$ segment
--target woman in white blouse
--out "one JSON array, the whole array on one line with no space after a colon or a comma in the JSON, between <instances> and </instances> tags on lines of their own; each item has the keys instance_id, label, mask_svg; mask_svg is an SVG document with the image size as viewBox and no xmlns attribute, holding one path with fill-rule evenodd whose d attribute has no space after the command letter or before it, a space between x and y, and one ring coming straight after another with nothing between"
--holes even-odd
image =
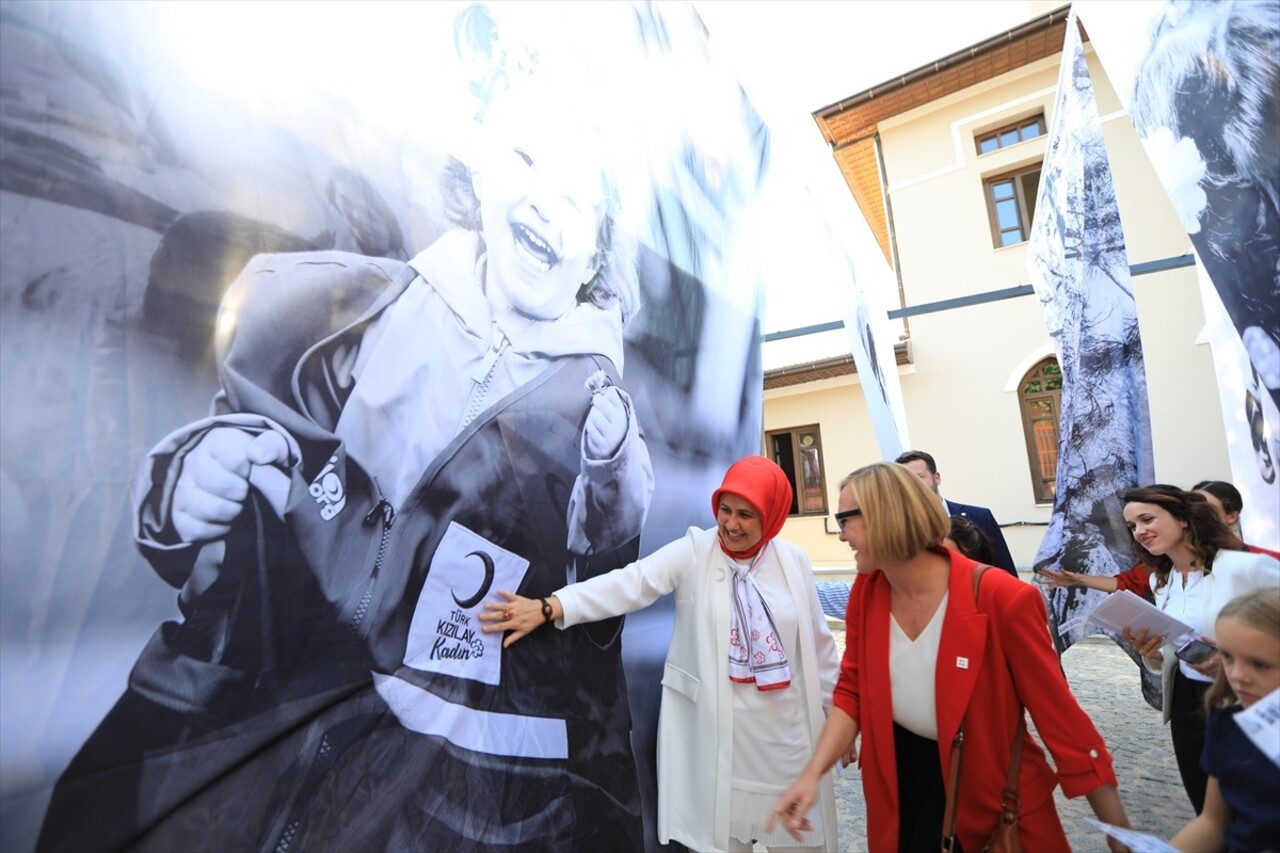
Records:
<instances>
[{"instance_id":1,"label":"woman in white blouse","mask_svg":"<svg viewBox=\"0 0 1280 853\"><path fill-rule=\"evenodd\" d=\"M765 832L774 801L811 756L829 709L838 666L835 646L818 601L810 561L798 547L775 538L791 510L792 489L784 471L763 456L749 456L733 464L710 501L717 525L707 529L692 528L681 538L630 565L562 589L545 599L530 599L502 590L503 601L486 604L485 632L505 631L504 647L552 621L558 629L636 611L668 593L675 593L675 622L665 666L658 734L658 838L663 844L675 840L696 851L750 851L756 841L772 850L838 850L833 783L827 775L812 829L799 844L781 827Z\"/></svg>"},{"instance_id":2,"label":"woman in white blouse","mask_svg":"<svg viewBox=\"0 0 1280 853\"><path fill-rule=\"evenodd\" d=\"M1136 550L1143 566L1151 571L1150 582L1156 605L1191 628L1192 636L1212 642L1217 613L1227 601L1250 590L1280 585L1280 562L1265 554L1250 553L1242 541L1226 526L1202 494L1159 484L1125 491L1121 496L1126 523L1139 546ZM1150 668L1162 671L1164 721L1170 724L1172 742L1184 789L1198 815L1203 809L1207 777L1199 762L1203 751L1205 716L1203 698L1221 664L1215 649L1205 658L1177 652L1184 637L1148 636L1145 629L1135 633L1126 629L1122 635L1147 662Z\"/></svg>"}]
</instances>

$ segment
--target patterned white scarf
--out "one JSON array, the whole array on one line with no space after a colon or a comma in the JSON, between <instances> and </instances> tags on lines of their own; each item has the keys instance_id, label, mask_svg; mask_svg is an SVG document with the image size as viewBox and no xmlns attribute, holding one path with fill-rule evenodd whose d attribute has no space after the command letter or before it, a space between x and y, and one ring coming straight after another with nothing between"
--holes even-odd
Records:
<instances>
[{"instance_id":1,"label":"patterned white scarf","mask_svg":"<svg viewBox=\"0 0 1280 853\"><path fill-rule=\"evenodd\" d=\"M765 553L770 549L766 545L746 567L725 556L733 574L730 620L729 675L732 681L740 683L756 683L758 689L762 691L786 688L791 684L791 670L771 613L753 578Z\"/></svg>"}]
</instances>

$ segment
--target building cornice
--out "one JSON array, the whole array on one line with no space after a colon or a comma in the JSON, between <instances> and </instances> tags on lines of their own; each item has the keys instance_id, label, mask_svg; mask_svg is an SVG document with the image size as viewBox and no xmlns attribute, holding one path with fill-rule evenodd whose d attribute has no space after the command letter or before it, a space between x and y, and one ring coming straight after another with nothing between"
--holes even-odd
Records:
<instances>
[{"instance_id":1,"label":"building cornice","mask_svg":"<svg viewBox=\"0 0 1280 853\"><path fill-rule=\"evenodd\" d=\"M764 371L764 391L804 384L821 380L853 375L857 373L856 366L851 355L845 355ZM894 345L895 363L900 366L912 363L909 341L901 341Z\"/></svg>"}]
</instances>

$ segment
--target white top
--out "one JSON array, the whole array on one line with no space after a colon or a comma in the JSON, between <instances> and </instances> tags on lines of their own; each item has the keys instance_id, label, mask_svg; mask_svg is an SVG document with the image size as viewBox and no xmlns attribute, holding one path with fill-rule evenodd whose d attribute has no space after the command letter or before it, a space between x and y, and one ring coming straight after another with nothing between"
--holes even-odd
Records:
<instances>
[{"instance_id":1,"label":"white top","mask_svg":"<svg viewBox=\"0 0 1280 853\"><path fill-rule=\"evenodd\" d=\"M893 717L895 722L915 734L933 740L937 740L936 689L935 673L942 627L950 593L944 595L927 625L914 640L909 639L894 617L890 614L889 663Z\"/></svg>"},{"instance_id":2,"label":"white top","mask_svg":"<svg viewBox=\"0 0 1280 853\"><path fill-rule=\"evenodd\" d=\"M755 683L732 683L733 704L730 836L745 841L756 839L767 846L795 846L794 840L778 825L772 833L766 833L764 826L777 798L803 770L812 754L812 741L801 684L804 678L802 656L795 653L798 648L800 612L792 598L780 565L772 548L768 548L753 577L755 583L773 618L779 641L787 655L793 682L786 688L761 692ZM820 832L806 837L806 846L821 845L823 840ZM744 568L750 562L732 560ZM822 820L813 820L816 827L822 827Z\"/></svg>"},{"instance_id":3,"label":"white top","mask_svg":"<svg viewBox=\"0 0 1280 853\"><path fill-rule=\"evenodd\" d=\"M1207 593L1204 571L1192 571L1185 574L1173 569L1170 573L1167 584L1156 594L1157 605L1165 612L1190 626L1196 637L1205 634L1205 628L1203 615ZM1189 679L1204 682L1212 682L1212 678L1202 675L1185 662L1179 660L1178 665L1183 675Z\"/></svg>"},{"instance_id":4,"label":"white top","mask_svg":"<svg viewBox=\"0 0 1280 853\"><path fill-rule=\"evenodd\" d=\"M1259 589L1274 588L1280 583L1280 562L1270 556L1242 551L1226 551L1220 550L1214 558L1213 571L1206 577L1202 577L1203 590L1197 593L1202 596L1202 607L1193 621L1191 614L1168 612L1197 627L1202 634L1211 640L1215 640L1215 625L1218 614L1226 603L1236 597ZM1166 723L1170 721L1172 702L1172 674L1174 665L1180 663L1174 655L1175 645L1171 641L1162 648L1160 669L1162 676L1163 718ZM1159 577L1153 572L1150 581L1157 606L1165 607L1171 594L1192 591L1190 583L1185 591L1175 576L1156 593L1155 588Z\"/></svg>"}]
</instances>

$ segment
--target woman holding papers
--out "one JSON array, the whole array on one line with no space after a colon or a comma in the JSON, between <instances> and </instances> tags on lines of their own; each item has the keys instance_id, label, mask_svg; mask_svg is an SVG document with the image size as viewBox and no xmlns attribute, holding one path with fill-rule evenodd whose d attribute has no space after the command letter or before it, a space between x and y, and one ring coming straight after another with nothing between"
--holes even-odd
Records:
<instances>
[{"instance_id":1,"label":"woman holding papers","mask_svg":"<svg viewBox=\"0 0 1280 853\"><path fill-rule=\"evenodd\" d=\"M1268 555L1250 553L1242 542L1222 521L1202 495L1165 484L1127 490L1122 495L1125 520L1137 544L1138 559L1151 573L1150 582L1156 606L1191 628L1190 636L1173 637L1143 629L1125 629L1123 636L1152 668L1162 672L1164 720L1170 724L1172 742L1183 785L1197 815L1203 810L1207 777L1199 763L1204 741L1203 696L1220 668L1219 656L1213 647L1215 618L1225 603L1240 594L1280 585L1280 562ZM1182 650L1183 641L1202 637L1210 643L1207 658Z\"/></svg>"},{"instance_id":2,"label":"woman holding papers","mask_svg":"<svg viewBox=\"0 0 1280 853\"><path fill-rule=\"evenodd\" d=\"M1143 563L1140 562L1131 568L1114 576L1093 575L1048 567L1035 570L1047 587L1055 588L1083 587L1106 592L1113 592L1126 589L1150 599L1150 573ZM1243 506L1243 498L1234 485L1223 481L1203 480L1192 487L1191 491L1204 497L1221 521L1237 536L1241 536L1239 521ZM1246 543L1244 548L1254 553L1264 554L1280 559L1280 552Z\"/></svg>"}]
</instances>

